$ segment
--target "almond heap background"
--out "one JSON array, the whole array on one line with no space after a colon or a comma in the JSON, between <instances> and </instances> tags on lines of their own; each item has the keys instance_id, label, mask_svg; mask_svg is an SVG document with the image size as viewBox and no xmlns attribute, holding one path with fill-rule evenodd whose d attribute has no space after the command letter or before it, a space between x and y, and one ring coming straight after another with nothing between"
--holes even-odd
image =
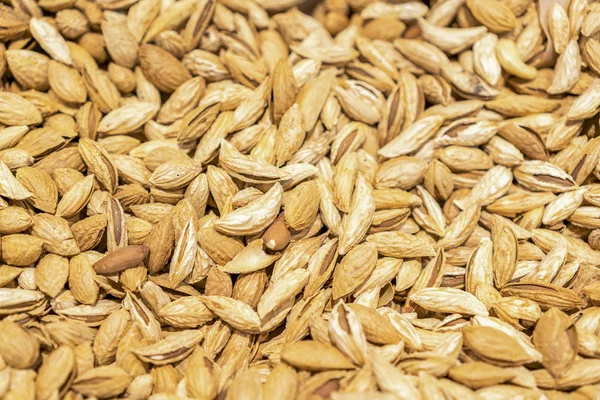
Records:
<instances>
[{"instance_id":1,"label":"almond heap background","mask_svg":"<svg viewBox=\"0 0 600 400\"><path fill-rule=\"evenodd\" d=\"M4 0L0 5L0 398L12 400L149 399L291 400L502 399L592 400L600 397L600 77L600 3L589 0L458 0L432 1L326 0L316 5L311 17L298 10L299 0Z\"/></svg>"}]
</instances>

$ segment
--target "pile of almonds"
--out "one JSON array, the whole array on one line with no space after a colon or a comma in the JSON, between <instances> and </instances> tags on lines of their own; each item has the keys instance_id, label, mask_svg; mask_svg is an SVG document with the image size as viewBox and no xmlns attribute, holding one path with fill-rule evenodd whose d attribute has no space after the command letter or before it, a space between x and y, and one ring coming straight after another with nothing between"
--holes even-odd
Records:
<instances>
[{"instance_id":1,"label":"pile of almonds","mask_svg":"<svg viewBox=\"0 0 600 400\"><path fill-rule=\"evenodd\" d=\"M591 400L600 398L600 3L590 0L441 0L426 2L398 0L322 0L308 16L299 10L301 0L5 0L0 8L0 398L9 400L108 399L288 400L503 399Z\"/></svg>"}]
</instances>

